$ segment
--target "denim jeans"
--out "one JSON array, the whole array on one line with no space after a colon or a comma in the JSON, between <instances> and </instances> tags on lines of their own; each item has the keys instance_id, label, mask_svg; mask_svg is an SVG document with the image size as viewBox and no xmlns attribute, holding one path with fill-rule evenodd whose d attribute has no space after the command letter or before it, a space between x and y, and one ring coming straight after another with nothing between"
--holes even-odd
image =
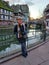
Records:
<instances>
[{"instance_id":1,"label":"denim jeans","mask_svg":"<svg viewBox=\"0 0 49 65\"><path fill-rule=\"evenodd\" d=\"M21 38L19 41L21 45L22 55L24 55L24 57L27 53L26 41L25 39Z\"/></svg>"},{"instance_id":2,"label":"denim jeans","mask_svg":"<svg viewBox=\"0 0 49 65\"><path fill-rule=\"evenodd\" d=\"M22 43L21 43L22 55L26 55L27 53L26 43L24 42Z\"/></svg>"}]
</instances>

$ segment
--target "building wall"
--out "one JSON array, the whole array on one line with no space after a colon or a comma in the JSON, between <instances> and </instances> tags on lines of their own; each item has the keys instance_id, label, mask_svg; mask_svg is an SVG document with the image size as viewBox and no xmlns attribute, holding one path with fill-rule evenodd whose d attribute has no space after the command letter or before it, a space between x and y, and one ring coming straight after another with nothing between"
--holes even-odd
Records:
<instances>
[{"instance_id":1,"label":"building wall","mask_svg":"<svg viewBox=\"0 0 49 65\"><path fill-rule=\"evenodd\" d=\"M8 25L12 23L14 21L13 16L13 12L9 11L5 9L0 8L0 25L4 25L2 24L6 25L7 24Z\"/></svg>"},{"instance_id":2,"label":"building wall","mask_svg":"<svg viewBox=\"0 0 49 65\"><path fill-rule=\"evenodd\" d=\"M20 9L22 14L23 13L25 16L21 15L23 16L18 16L16 17L20 18L18 17L23 18L24 21L27 22L29 21L29 9L28 5L24 4L25 5L14 5L10 7L14 10L14 13L18 13Z\"/></svg>"},{"instance_id":3,"label":"building wall","mask_svg":"<svg viewBox=\"0 0 49 65\"><path fill-rule=\"evenodd\" d=\"M49 26L49 4L48 4L45 9L44 11L44 15L47 26Z\"/></svg>"},{"instance_id":4,"label":"building wall","mask_svg":"<svg viewBox=\"0 0 49 65\"><path fill-rule=\"evenodd\" d=\"M46 13L45 18L45 20L47 24L48 27L49 25L49 13Z\"/></svg>"}]
</instances>

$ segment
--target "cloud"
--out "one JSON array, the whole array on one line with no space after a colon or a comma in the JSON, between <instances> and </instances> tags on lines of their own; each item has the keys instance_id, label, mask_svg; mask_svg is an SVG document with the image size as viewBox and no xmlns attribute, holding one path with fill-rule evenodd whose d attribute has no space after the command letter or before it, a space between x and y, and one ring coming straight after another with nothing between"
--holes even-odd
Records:
<instances>
[{"instance_id":1,"label":"cloud","mask_svg":"<svg viewBox=\"0 0 49 65\"><path fill-rule=\"evenodd\" d=\"M33 5L33 4L32 0L6 0L4 1L9 1L9 4L24 4Z\"/></svg>"},{"instance_id":2,"label":"cloud","mask_svg":"<svg viewBox=\"0 0 49 65\"><path fill-rule=\"evenodd\" d=\"M33 4L32 0L25 0L25 3L29 5L33 5Z\"/></svg>"}]
</instances>

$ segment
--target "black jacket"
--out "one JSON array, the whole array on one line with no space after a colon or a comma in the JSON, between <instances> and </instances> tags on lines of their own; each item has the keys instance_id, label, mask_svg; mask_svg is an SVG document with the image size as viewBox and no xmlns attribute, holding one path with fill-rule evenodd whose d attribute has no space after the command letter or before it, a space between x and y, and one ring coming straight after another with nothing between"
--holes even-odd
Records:
<instances>
[{"instance_id":1,"label":"black jacket","mask_svg":"<svg viewBox=\"0 0 49 65\"><path fill-rule=\"evenodd\" d=\"M18 26L19 25L15 25L14 28L14 34L16 34Z\"/></svg>"}]
</instances>

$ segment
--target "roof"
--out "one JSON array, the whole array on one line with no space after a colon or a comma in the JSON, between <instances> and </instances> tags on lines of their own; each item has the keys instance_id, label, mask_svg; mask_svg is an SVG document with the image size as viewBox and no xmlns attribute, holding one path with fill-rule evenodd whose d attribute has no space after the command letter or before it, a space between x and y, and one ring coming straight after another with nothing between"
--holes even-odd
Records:
<instances>
[{"instance_id":1,"label":"roof","mask_svg":"<svg viewBox=\"0 0 49 65\"><path fill-rule=\"evenodd\" d=\"M45 9L44 12L49 12L49 4L48 4Z\"/></svg>"},{"instance_id":2,"label":"roof","mask_svg":"<svg viewBox=\"0 0 49 65\"><path fill-rule=\"evenodd\" d=\"M5 9L10 11L14 11L12 9L7 2L0 0L0 8Z\"/></svg>"},{"instance_id":3,"label":"roof","mask_svg":"<svg viewBox=\"0 0 49 65\"><path fill-rule=\"evenodd\" d=\"M25 5L13 5L11 6L15 13L18 13L19 9L20 10L24 13L29 13L29 10L28 5L24 4Z\"/></svg>"}]
</instances>

